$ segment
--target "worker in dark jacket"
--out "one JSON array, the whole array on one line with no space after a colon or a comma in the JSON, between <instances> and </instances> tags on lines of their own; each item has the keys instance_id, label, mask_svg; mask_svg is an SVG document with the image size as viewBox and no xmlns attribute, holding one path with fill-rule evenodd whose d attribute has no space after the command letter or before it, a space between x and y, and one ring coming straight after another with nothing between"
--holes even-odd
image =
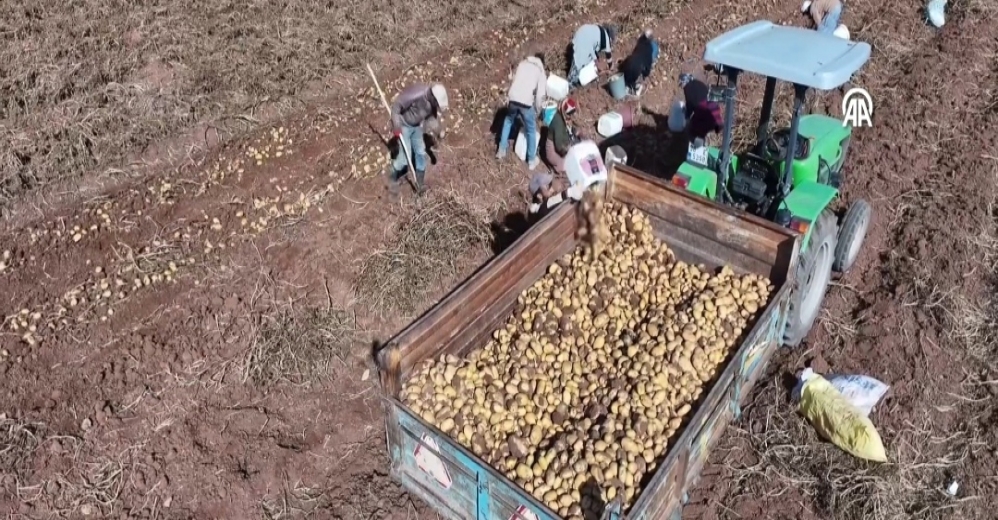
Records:
<instances>
[{"instance_id":1,"label":"worker in dark jacket","mask_svg":"<svg viewBox=\"0 0 998 520\"><path fill-rule=\"evenodd\" d=\"M692 79L683 87L685 100L685 115L688 122L686 126L691 142L697 139L705 139L710 132L720 132L723 127L723 118L719 104L709 99L709 86L701 80Z\"/></svg>"},{"instance_id":2,"label":"worker in dark jacket","mask_svg":"<svg viewBox=\"0 0 998 520\"><path fill-rule=\"evenodd\" d=\"M413 85L401 91L391 108L391 119L394 137L406 145L412 156L407 159L404 147L400 146L386 175L390 193L397 196L400 182L404 176L407 166L412 166L416 179L416 189L418 194L425 193L425 171L427 160L426 144L424 138L425 127L429 126L439 135L443 133L440 127L440 115L447 110L449 105L447 91L441 83L431 85L421 84ZM408 165L409 159L414 164Z\"/></svg>"},{"instance_id":3,"label":"worker in dark jacket","mask_svg":"<svg viewBox=\"0 0 998 520\"><path fill-rule=\"evenodd\" d=\"M639 38L633 51L624 61L622 67L625 83L632 95L640 95L641 82L649 77L653 66L659 55L659 44L652 39L652 29L647 29Z\"/></svg>"},{"instance_id":4,"label":"worker in dark jacket","mask_svg":"<svg viewBox=\"0 0 998 520\"><path fill-rule=\"evenodd\" d=\"M565 157L570 147L578 141L579 136L576 130L571 124L574 115L577 110L577 102L571 98L566 98L560 105L551 122L548 126L548 133L545 148L546 160L557 173L565 173Z\"/></svg>"}]
</instances>

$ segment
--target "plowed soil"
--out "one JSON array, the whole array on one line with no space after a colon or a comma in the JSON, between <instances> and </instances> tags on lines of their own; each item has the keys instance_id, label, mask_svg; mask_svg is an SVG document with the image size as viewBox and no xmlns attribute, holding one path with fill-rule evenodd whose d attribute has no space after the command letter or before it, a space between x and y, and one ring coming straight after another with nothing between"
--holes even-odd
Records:
<instances>
[{"instance_id":1,"label":"plowed soil","mask_svg":"<svg viewBox=\"0 0 998 520\"><path fill-rule=\"evenodd\" d=\"M385 45L366 40L325 65L304 59L290 42L286 57L254 52L240 55L249 69L266 60L274 83L243 91L233 75L206 99L185 75L216 49L179 45L167 74L155 66L163 56L126 54L171 96L169 106L207 104L217 109L195 114L132 112L143 138L129 139L126 126L86 127L86 118L73 120L69 134L31 125L64 125L71 96L53 107L24 103L0 106L12 151L3 156L4 221L0 234L3 327L0 346L0 512L14 518L436 518L433 511L390 479L372 345L388 339L508 242L498 224L523 208L528 171L514 160L497 164L490 129L516 48L530 37L555 58L579 23L611 20L623 25L622 51L644 27L653 27L664 48L642 107L662 115L679 91L675 84L713 35L758 18L803 25L798 2L669 3L639 1L510 4L478 16L436 10L413 3L403 20L373 11L352 15L339 39L375 26ZM885 519L995 518L998 458L995 407L998 349L993 280L998 256L993 205L998 189L998 136L994 86L998 77L998 30L990 20L995 6L979 0L950 5L944 29L926 26L919 5L898 0L852 0L843 16L855 39L873 44L873 58L853 84L870 91L876 106L872 126L855 130L846 170L844 199L868 199L876 216L854 270L833 284L816 327L800 349L780 351L741 418L724 435L689 498L683 518ZM427 199L387 199L379 174L386 164L384 109L361 62L370 60L388 97L412 81L438 79L448 84L453 108L446 140L436 146ZM788 401L788 379L808 364L823 372L870 374L892 385L890 396L871 416L888 446L888 464L861 463L819 438ZM189 148L192 136L246 103L275 103L271 123L231 132ZM652 173L668 173L652 114L626 145L636 165ZM332 33L318 7L298 1L293 30L270 21L261 34L297 42L307 30ZM60 45L29 30L3 36L24 49L22 63L7 49L8 62L30 71L29 56L42 45ZM593 87L580 95L581 122L590 127L612 101ZM746 133L753 130L762 83L746 82L738 112ZM840 117L841 92L815 93L808 108ZM117 78L94 70L82 98L121 88ZM55 172L66 156L67 178L33 182L31 163ZM160 16L209 16L165 3ZM105 31L112 41L144 41L129 31ZM232 45L253 32L198 40ZM115 105L102 97L102 121L114 121ZM16 96L28 83L0 83L6 96ZM287 87L294 74L323 87ZM84 69L106 63L96 54L77 61ZM787 119L790 93L783 89L778 101ZM94 153L112 138L118 143L114 153ZM283 16L281 10L257 13L262 20ZM248 98L227 104L234 91Z\"/></svg>"}]
</instances>

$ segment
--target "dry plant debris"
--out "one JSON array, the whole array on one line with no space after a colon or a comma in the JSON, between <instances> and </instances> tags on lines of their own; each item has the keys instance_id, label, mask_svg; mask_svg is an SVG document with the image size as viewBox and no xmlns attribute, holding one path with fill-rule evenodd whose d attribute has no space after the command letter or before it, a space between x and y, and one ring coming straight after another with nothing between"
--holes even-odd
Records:
<instances>
[{"instance_id":1,"label":"dry plant debris","mask_svg":"<svg viewBox=\"0 0 998 520\"><path fill-rule=\"evenodd\" d=\"M772 404L758 411L746 427L755 434L736 425L729 427L736 439L736 445L746 447L755 463L751 465L725 464L733 471L736 481L733 488L749 493L777 496L791 489L809 498L819 514L831 518L885 520L937 520L957 518L962 503L975 500L974 496L951 497L944 491L954 478L959 480L961 468L971 454L986 447L971 430L964 429L942 432L933 431L931 420L909 421L900 429L887 429L882 432L893 453L889 462L884 464L871 464L849 456L830 443L822 441L812 429L783 398L786 389L775 382L763 389L758 401Z\"/></svg>"},{"instance_id":2,"label":"dry plant debris","mask_svg":"<svg viewBox=\"0 0 998 520\"><path fill-rule=\"evenodd\" d=\"M310 308L300 315L291 310L283 311L275 317L263 317L265 321L253 345L243 368L244 379L261 386L268 386L281 382L297 385L307 385L323 381L333 374L336 362L343 363L361 338L353 315L340 310Z\"/></svg>"},{"instance_id":3,"label":"dry plant debris","mask_svg":"<svg viewBox=\"0 0 998 520\"><path fill-rule=\"evenodd\" d=\"M30 466L29 462L33 454L44 438L44 427L39 424L24 423L5 417L0 419L0 491L9 484L4 481L8 475L21 480L28 478L30 471Z\"/></svg>"},{"instance_id":4,"label":"dry plant debris","mask_svg":"<svg viewBox=\"0 0 998 520\"><path fill-rule=\"evenodd\" d=\"M429 290L458 273L458 260L477 250L485 250L491 239L486 217L477 213L468 205L452 196L446 196L441 199L417 205L398 227L395 235L384 249L376 252L365 261L355 284L355 292L359 298L380 312L396 311L407 314L414 312L425 299Z\"/></svg>"}]
</instances>

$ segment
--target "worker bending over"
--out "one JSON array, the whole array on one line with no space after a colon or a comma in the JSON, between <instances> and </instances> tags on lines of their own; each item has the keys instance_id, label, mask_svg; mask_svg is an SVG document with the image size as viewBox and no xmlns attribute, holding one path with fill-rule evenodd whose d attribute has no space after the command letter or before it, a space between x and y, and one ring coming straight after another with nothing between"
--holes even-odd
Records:
<instances>
[{"instance_id":1,"label":"worker bending over","mask_svg":"<svg viewBox=\"0 0 998 520\"><path fill-rule=\"evenodd\" d=\"M652 29L647 29L639 38L632 53L624 60L622 68L625 82L630 94L636 96L640 95L642 82L649 77L653 66L659 56L659 44L652 39Z\"/></svg>"},{"instance_id":2,"label":"worker bending over","mask_svg":"<svg viewBox=\"0 0 998 520\"><path fill-rule=\"evenodd\" d=\"M394 137L400 141L399 149L392 162L386 175L389 193L397 196L400 183L405 174L406 166L411 166L415 173L417 193L421 195L425 192L425 174L427 162L427 155L424 134L426 125L441 136L440 117L449 107L447 91L441 83L431 85L417 84L408 87L399 93L391 108L391 119ZM411 158L406 158L406 147L411 154ZM409 159L414 164L408 165Z\"/></svg>"},{"instance_id":3,"label":"worker bending over","mask_svg":"<svg viewBox=\"0 0 998 520\"><path fill-rule=\"evenodd\" d=\"M565 158L571 146L580 140L581 136L572 124L577 107L576 101L571 98L567 98L560 103L558 110L549 124L545 148L546 160L557 173L565 173Z\"/></svg>"},{"instance_id":4,"label":"worker bending over","mask_svg":"<svg viewBox=\"0 0 998 520\"><path fill-rule=\"evenodd\" d=\"M582 69L596 61L601 53L605 54L609 70L613 68L612 48L617 32L615 27L607 25L586 24L580 27L575 33L572 40L572 53L573 57L568 79L569 83L573 86L579 86L579 76Z\"/></svg>"},{"instance_id":5,"label":"worker bending over","mask_svg":"<svg viewBox=\"0 0 998 520\"><path fill-rule=\"evenodd\" d=\"M531 220L538 220L563 201L571 199L576 201L581 200L585 187L580 184L573 185L559 192L554 186L554 178L551 174L544 172L537 172L530 180L529 188L532 199L529 209Z\"/></svg>"},{"instance_id":6,"label":"worker bending over","mask_svg":"<svg viewBox=\"0 0 998 520\"><path fill-rule=\"evenodd\" d=\"M841 0L805 0L802 6L802 13L809 13L817 31L826 34L834 34L848 39L848 29L838 24L841 17L843 9L843 4Z\"/></svg>"},{"instance_id":7,"label":"worker bending over","mask_svg":"<svg viewBox=\"0 0 998 520\"><path fill-rule=\"evenodd\" d=\"M542 52L533 52L519 63L512 78L512 83L509 89L506 110L506 114L498 145L497 158L501 160L506 156L512 127L515 121L519 119L523 128L527 145L525 158L530 170L534 170L539 163L537 156L537 115L541 108L546 94L546 74Z\"/></svg>"},{"instance_id":8,"label":"worker bending over","mask_svg":"<svg viewBox=\"0 0 998 520\"><path fill-rule=\"evenodd\" d=\"M709 99L709 86L701 80L691 79L684 87L686 128L691 143L698 139L703 141L712 132L718 132L722 130L724 121L719 103Z\"/></svg>"}]
</instances>

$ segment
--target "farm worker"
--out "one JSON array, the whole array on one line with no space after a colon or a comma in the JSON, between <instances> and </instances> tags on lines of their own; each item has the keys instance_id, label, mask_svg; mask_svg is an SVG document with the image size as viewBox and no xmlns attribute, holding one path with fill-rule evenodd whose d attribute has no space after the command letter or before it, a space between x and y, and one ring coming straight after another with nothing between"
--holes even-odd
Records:
<instances>
[{"instance_id":1,"label":"farm worker","mask_svg":"<svg viewBox=\"0 0 998 520\"><path fill-rule=\"evenodd\" d=\"M407 87L397 97L392 106L391 117L394 137L407 145L412 157L417 193L421 194L425 192L425 170L427 162L427 155L424 137L424 126L428 122L436 133L439 129L439 118L449 107L448 96L444 85L437 83L432 85L418 84ZM387 174L388 188L393 195L398 193L399 186L408 165L404 149L400 146Z\"/></svg>"},{"instance_id":2,"label":"farm worker","mask_svg":"<svg viewBox=\"0 0 998 520\"><path fill-rule=\"evenodd\" d=\"M685 100L685 113L687 120L686 128L691 142L699 139L703 140L710 132L720 132L723 127L723 119L719 104L708 99L709 88L707 84L697 79L692 79L683 87Z\"/></svg>"},{"instance_id":3,"label":"farm worker","mask_svg":"<svg viewBox=\"0 0 998 520\"><path fill-rule=\"evenodd\" d=\"M640 83L645 79L649 77L653 66L657 60L659 53L659 47L658 43L652 39L652 33L651 29L647 29L639 38L633 51L624 61L622 69L624 76L625 83L632 95L638 95L640 92Z\"/></svg>"},{"instance_id":4,"label":"farm worker","mask_svg":"<svg viewBox=\"0 0 998 520\"><path fill-rule=\"evenodd\" d=\"M667 121L669 131L675 134L679 133L685 130L687 122L686 117L685 102L682 100L675 100L671 106Z\"/></svg>"},{"instance_id":5,"label":"farm worker","mask_svg":"<svg viewBox=\"0 0 998 520\"><path fill-rule=\"evenodd\" d=\"M838 27L843 8L842 0L805 0L802 6L802 13L809 13L815 25L816 30L821 33L828 34L833 34Z\"/></svg>"},{"instance_id":6,"label":"farm worker","mask_svg":"<svg viewBox=\"0 0 998 520\"><path fill-rule=\"evenodd\" d=\"M579 136L574 127L570 124L577 109L577 102L571 98L566 98L561 103L551 122L548 126L548 134L545 149L546 158L556 172L565 173L565 157L570 147L578 140Z\"/></svg>"},{"instance_id":7,"label":"farm worker","mask_svg":"<svg viewBox=\"0 0 998 520\"><path fill-rule=\"evenodd\" d=\"M515 120L520 119L527 144L526 161L530 170L534 170L540 161L537 155L537 115L541 108L546 95L546 73L542 53L533 53L519 63L512 78L512 83L509 89L506 114L498 146L497 158L502 159L506 157L511 130Z\"/></svg>"},{"instance_id":8,"label":"farm worker","mask_svg":"<svg viewBox=\"0 0 998 520\"><path fill-rule=\"evenodd\" d=\"M577 201L581 199L584 191L584 187L580 185L574 185L560 192L556 191L554 187L554 178L550 173L542 172L537 172L530 180L529 188L532 199L532 201L528 211L533 219L538 219L542 217L549 211L565 200L570 199Z\"/></svg>"},{"instance_id":9,"label":"farm worker","mask_svg":"<svg viewBox=\"0 0 998 520\"><path fill-rule=\"evenodd\" d=\"M568 79L569 83L574 86L579 85L579 74L583 68L597 60L600 53L604 53L608 62L608 68L613 69L612 50L612 45L618 32L615 27L608 25L587 24L580 27L575 33L572 40L572 52L573 58Z\"/></svg>"}]
</instances>

